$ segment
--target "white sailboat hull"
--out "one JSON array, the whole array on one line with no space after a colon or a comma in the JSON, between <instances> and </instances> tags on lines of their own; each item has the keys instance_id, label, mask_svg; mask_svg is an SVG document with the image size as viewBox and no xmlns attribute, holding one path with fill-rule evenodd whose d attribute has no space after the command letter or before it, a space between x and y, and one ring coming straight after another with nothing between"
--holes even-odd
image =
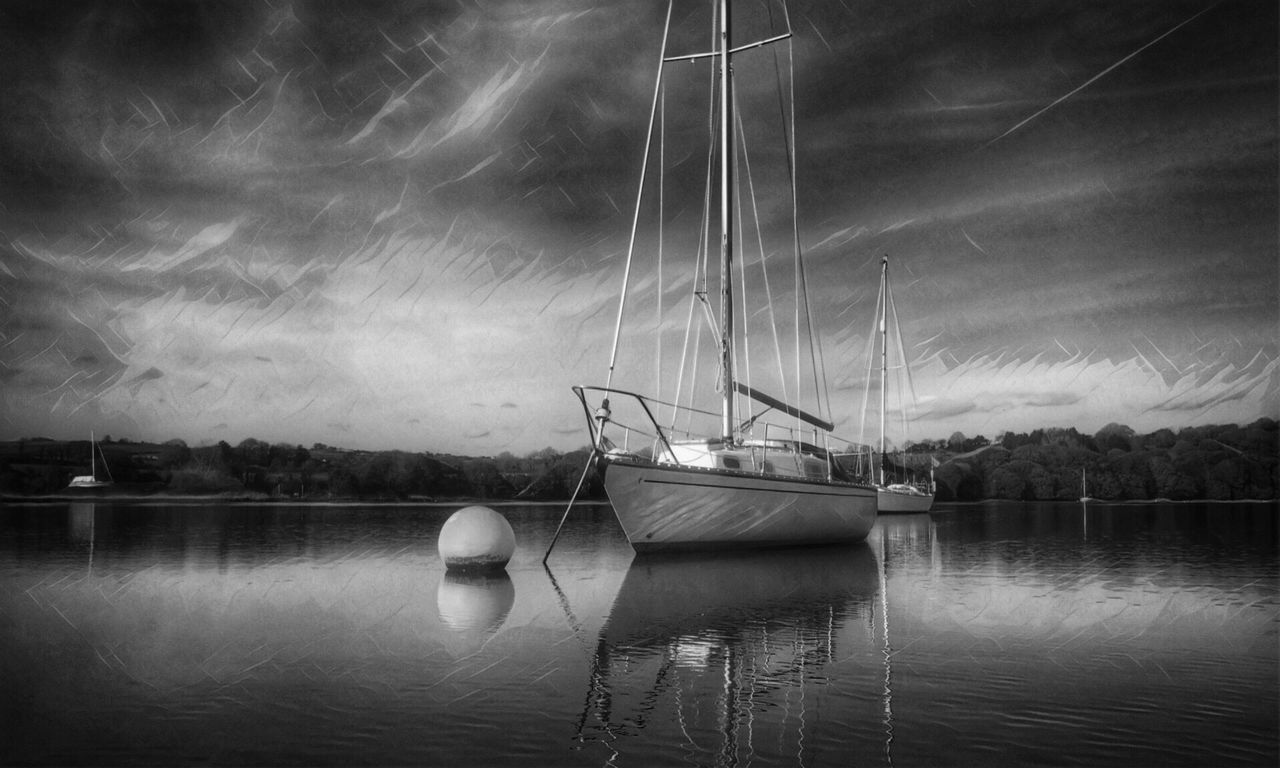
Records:
<instances>
[{"instance_id":1,"label":"white sailboat hull","mask_svg":"<svg viewBox=\"0 0 1280 768\"><path fill-rule=\"evenodd\" d=\"M880 487L877 493L879 513L919 513L928 512L931 508L934 498L934 494L912 489L899 489Z\"/></svg>"},{"instance_id":2,"label":"white sailboat hull","mask_svg":"<svg viewBox=\"0 0 1280 768\"><path fill-rule=\"evenodd\" d=\"M72 479L68 485L68 488L90 489L95 488L103 488L113 485L112 481L98 480L93 476L89 476L77 476Z\"/></svg>"},{"instance_id":3,"label":"white sailboat hull","mask_svg":"<svg viewBox=\"0 0 1280 768\"><path fill-rule=\"evenodd\" d=\"M847 543L864 540L876 522L877 510L875 488L855 484L677 466L630 459L620 460L606 455L601 458L605 489L625 534L636 551L667 549L702 549Z\"/></svg>"}]
</instances>

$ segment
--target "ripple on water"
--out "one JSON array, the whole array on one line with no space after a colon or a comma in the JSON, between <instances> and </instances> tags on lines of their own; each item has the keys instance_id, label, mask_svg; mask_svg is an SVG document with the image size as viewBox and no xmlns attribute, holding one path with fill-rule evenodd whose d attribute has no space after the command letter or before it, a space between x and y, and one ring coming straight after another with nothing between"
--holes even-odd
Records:
<instances>
[{"instance_id":1,"label":"ripple on water","mask_svg":"<svg viewBox=\"0 0 1280 768\"><path fill-rule=\"evenodd\" d=\"M511 513L521 544L507 583L446 585L430 544L449 509L205 510L181 517L161 508L58 519L0 511L0 669L11 701L21 701L18 743L0 761L43 764L428 764L854 764L1275 765L1277 760L1277 547L1237 512L1198 518L1132 509L1090 510L1086 532L1078 514L1013 504L990 510L941 509L938 514L888 522L874 549L637 564L607 513L570 516L554 584L537 560L560 520L560 510L517 509Z\"/></svg>"}]
</instances>

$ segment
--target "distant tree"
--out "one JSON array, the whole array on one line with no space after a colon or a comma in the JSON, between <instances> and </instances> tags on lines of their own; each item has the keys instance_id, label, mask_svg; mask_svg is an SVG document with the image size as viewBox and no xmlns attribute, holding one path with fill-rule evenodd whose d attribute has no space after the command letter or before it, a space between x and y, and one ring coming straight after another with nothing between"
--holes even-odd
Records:
<instances>
[{"instance_id":1,"label":"distant tree","mask_svg":"<svg viewBox=\"0 0 1280 768\"><path fill-rule=\"evenodd\" d=\"M990 441L985 437L981 435L978 435L973 438L963 440L962 445L962 451L967 452L972 451L990 445Z\"/></svg>"},{"instance_id":2,"label":"distant tree","mask_svg":"<svg viewBox=\"0 0 1280 768\"><path fill-rule=\"evenodd\" d=\"M948 446L952 451L959 452L963 452L966 438L962 432L956 431L950 437L948 441Z\"/></svg>"},{"instance_id":3,"label":"distant tree","mask_svg":"<svg viewBox=\"0 0 1280 768\"><path fill-rule=\"evenodd\" d=\"M463 463L463 470L473 492L483 498L509 498L515 495L515 491L510 484L501 474L492 459L485 459L481 458Z\"/></svg>"},{"instance_id":4,"label":"distant tree","mask_svg":"<svg viewBox=\"0 0 1280 768\"><path fill-rule=\"evenodd\" d=\"M360 496L360 485L353 472L343 466L332 470L329 477L329 492L331 496L343 498L355 498Z\"/></svg>"},{"instance_id":5,"label":"distant tree","mask_svg":"<svg viewBox=\"0 0 1280 768\"><path fill-rule=\"evenodd\" d=\"M1011 460L1024 461L1036 463L1043 465L1051 462L1050 455L1050 451L1045 447L1041 445L1028 442L1020 445L1011 450Z\"/></svg>"},{"instance_id":6,"label":"distant tree","mask_svg":"<svg viewBox=\"0 0 1280 768\"><path fill-rule=\"evenodd\" d=\"M1006 449L1011 451L1022 446L1032 444L1030 436L1024 433L1005 432L1000 439L1000 445Z\"/></svg>"},{"instance_id":7,"label":"distant tree","mask_svg":"<svg viewBox=\"0 0 1280 768\"><path fill-rule=\"evenodd\" d=\"M162 444L159 454L160 462L164 467L177 467L184 466L190 463L192 459L192 452L183 440L174 438Z\"/></svg>"},{"instance_id":8,"label":"distant tree","mask_svg":"<svg viewBox=\"0 0 1280 768\"><path fill-rule=\"evenodd\" d=\"M241 462L246 465L265 466L270 465L270 454L271 446L266 442L250 437L242 441L235 449Z\"/></svg>"},{"instance_id":9,"label":"distant tree","mask_svg":"<svg viewBox=\"0 0 1280 768\"><path fill-rule=\"evenodd\" d=\"M1122 497L1123 486L1114 473L1106 465L1091 470L1088 476L1089 484L1089 496L1100 499L1118 499Z\"/></svg>"},{"instance_id":10,"label":"distant tree","mask_svg":"<svg viewBox=\"0 0 1280 768\"><path fill-rule=\"evenodd\" d=\"M1147 450L1157 450L1166 451L1171 448L1178 441L1176 436L1170 429L1163 428L1141 438L1139 441Z\"/></svg>"},{"instance_id":11,"label":"distant tree","mask_svg":"<svg viewBox=\"0 0 1280 768\"><path fill-rule=\"evenodd\" d=\"M275 444L269 444L265 453L265 459L261 464L275 470L279 470L287 467L292 453L292 446L287 443L277 443Z\"/></svg>"},{"instance_id":12,"label":"distant tree","mask_svg":"<svg viewBox=\"0 0 1280 768\"><path fill-rule=\"evenodd\" d=\"M984 488L986 497L990 498L1010 500L1031 500L1033 496L1033 491L1028 481L1028 475L1035 464L1025 461L1015 460L994 468L988 475Z\"/></svg>"},{"instance_id":13,"label":"distant tree","mask_svg":"<svg viewBox=\"0 0 1280 768\"><path fill-rule=\"evenodd\" d=\"M1150 457L1149 464L1149 469L1154 487L1154 494L1156 498L1165 498L1177 501L1195 499L1201 495L1195 477L1181 472L1167 456L1156 456Z\"/></svg>"},{"instance_id":14,"label":"distant tree","mask_svg":"<svg viewBox=\"0 0 1280 768\"><path fill-rule=\"evenodd\" d=\"M496 465L501 472L508 473L512 473L520 471L521 465L521 460L508 451L502 451L494 460Z\"/></svg>"},{"instance_id":15,"label":"distant tree","mask_svg":"<svg viewBox=\"0 0 1280 768\"><path fill-rule=\"evenodd\" d=\"M1239 462L1224 458L1211 466L1206 474L1205 493L1208 498L1219 500L1232 500L1244 497L1244 474Z\"/></svg>"},{"instance_id":16,"label":"distant tree","mask_svg":"<svg viewBox=\"0 0 1280 768\"><path fill-rule=\"evenodd\" d=\"M1094 438L1099 449L1104 452L1116 449L1127 452L1133 450L1136 434L1133 429L1127 426L1118 424L1113 422L1106 425L1095 434Z\"/></svg>"},{"instance_id":17,"label":"distant tree","mask_svg":"<svg viewBox=\"0 0 1280 768\"><path fill-rule=\"evenodd\" d=\"M1125 453L1115 450L1111 463L1111 468L1120 487L1120 498L1134 500L1150 499L1154 497L1156 484L1151 469L1151 455L1141 451Z\"/></svg>"},{"instance_id":18,"label":"distant tree","mask_svg":"<svg viewBox=\"0 0 1280 768\"><path fill-rule=\"evenodd\" d=\"M355 473L360 493L364 497L376 497L389 495L391 491L389 481L393 466L391 457L386 454L376 454L357 467Z\"/></svg>"},{"instance_id":19,"label":"distant tree","mask_svg":"<svg viewBox=\"0 0 1280 768\"><path fill-rule=\"evenodd\" d=\"M1059 497L1059 485L1057 477L1042 465L1036 464L1029 468L1026 477L1030 498L1037 500L1052 500Z\"/></svg>"}]
</instances>

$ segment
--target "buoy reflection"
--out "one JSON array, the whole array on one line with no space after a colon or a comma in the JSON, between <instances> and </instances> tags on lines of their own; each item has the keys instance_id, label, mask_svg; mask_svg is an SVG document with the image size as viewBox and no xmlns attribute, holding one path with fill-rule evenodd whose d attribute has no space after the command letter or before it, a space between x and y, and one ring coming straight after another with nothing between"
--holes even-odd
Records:
<instances>
[{"instance_id":1,"label":"buoy reflection","mask_svg":"<svg viewBox=\"0 0 1280 768\"><path fill-rule=\"evenodd\" d=\"M449 571L443 576L437 591L437 607L440 618L446 626L458 632L491 634L499 629L513 606L515 597L515 588L508 574L504 571L484 573L470 573Z\"/></svg>"}]
</instances>

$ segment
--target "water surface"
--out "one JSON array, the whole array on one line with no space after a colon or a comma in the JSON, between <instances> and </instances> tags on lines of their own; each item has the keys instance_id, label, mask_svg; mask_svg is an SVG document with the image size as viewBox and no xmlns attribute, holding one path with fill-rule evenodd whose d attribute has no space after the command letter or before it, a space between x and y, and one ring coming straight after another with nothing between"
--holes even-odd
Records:
<instances>
[{"instance_id":1,"label":"water surface","mask_svg":"<svg viewBox=\"0 0 1280 768\"><path fill-rule=\"evenodd\" d=\"M1271 504L1089 505L1072 504L940 506L932 515L882 517L867 544L851 547L635 559L607 506L575 507L546 570L540 560L563 511L556 506L501 506L520 543L506 574L487 578L447 575L434 550L439 528L456 507L130 504L102 503L7 505L0 509L0 659L5 691L0 761L7 764L750 765L1275 765L1280 758L1277 509Z\"/></svg>"}]
</instances>

